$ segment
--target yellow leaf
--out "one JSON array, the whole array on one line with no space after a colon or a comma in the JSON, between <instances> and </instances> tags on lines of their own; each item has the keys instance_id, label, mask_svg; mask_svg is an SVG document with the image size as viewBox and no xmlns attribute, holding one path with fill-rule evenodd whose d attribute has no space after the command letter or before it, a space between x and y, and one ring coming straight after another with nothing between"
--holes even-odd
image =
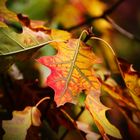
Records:
<instances>
[{"instance_id":1,"label":"yellow leaf","mask_svg":"<svg viewBox=\"0 0 140 140\"><path fill-rule=\"evenodd\" d=\"M5 5L6 0L0 0L0 27L4 27L8 26L4 23L10 21L18 21L18 19L15 13L11 11L8 10Z\"/></svg>"},{"instance_id":2,"label":"yellow leaf","mask_svg":"<svg viewBox=\"0 0 140 140\"><path fill-rule=\"evenodd\" d=\"M12 120L3 120L2 122L2 126L5 132L5 135L3 136L3 140L24 140L26 136L27 132L27 130L31 125L38 126L41 124L40 118L41 116L40 111L35 107L31 107L30 106L26 107L23 111L15 111L13 112L13 116Z\"/></svg>"},{"instance_id":3,"label":"yellow leaf","mask_svg":"<svg viewBox=\"0 0 140 140\"><path fill-rule=\"evenodd\" d=\"M103 137L105 137L106 140L107 138L106 134L108 134L112 136L120 139L121 138L122 138L120 133L119 130L108 121L105 114L108 109L109 111L109 108L103 105L100 101L100 92L96 91L89 91L88 96L87 94L86 100L85 102L86 106L92 115L95 122L99 129L99 130Z\"/></svg>"},{"instance_id":4,"label":"yellow leaf","mask_svg":"<svg viewBox=\"0 0 140 140\"><path fill-rule=\"evenodd\" d=\"M68 4L67 3L64 7L63 5L63 13L61 8L61 10L57 12L57 14L55 18L55 21L59 23L65 27L66 28L76 25L82 22L83 20L83 16L81 12L81 11L72 5Z\"/></svg>"},{"instance_id":5,"label":"yellow leaf","mask_svg":"<svg viewBox=\"0 0 140 140\"><path fill-rule=\"evenodd\" d=\"M104 10L106 7L106 5L102 2L98 0L82 0L82 2L86 9L88 13L92 16L97 16L101 15L104 11Z\"/></svg>"},{"instance_id":6,"label":"yellow leaf","mask_svg":"<svg viewBox=\"0 0 140 140\"><path fill-rule=\"evenodd\" d=\"M131 91L130 92L130 93L133 99L136 104L138 109L140 110L140 98L137 96Z\"/></svg>"},{"instance_id":7,"label":"yellow leaf","mask_svg":"<svg viewBox=\"0 0 140 140\"><path fill-rule=\"evenodd\" d=\"M87 90L92 89L97 90L100 88L100 84L98 80L95 76L92 67L95 63L99 63L100 61L94 54L90 46L86 46L85 44L81 42L80 43L78 39L70 39L65 43L66 42L57 43L53 44L54 46L58 51L58 53L54 56L45 56L38 59L37 61L50 68L51 72L51 73L47 79L47 85L52 87L55 91L55 100L58 106L62 105L67 102L76 103L77 99L76 98L82 90Z\"/></svg>"},{"instance_id":8,"label":"yellow leaf","mask_svg":"<svg viewBox=\"0 0 140 140\"><path fill-rule=\"evenodd\" d=\"M69 32L61 30L57 30L53 29L51 31L51 36L52 40L60 40L65 41L71 38L71 34Z\"/></svg>"},{"instance_id":9,"label":"yellow leaf","mask_svg":"<svg viewBox=\"0 0 140 140\"><path fill-rule=\"evenodd\" d=\"M32 125L36 126L40 126L41 124L41 119L40 121L41 114L37 107L32 107L32 111L31 109L32 115L31 113L32 119Z\"/></svg>"},{"instance_id":10,"label":"yellow leaf","mask_svg":"<svg viewBox=\"0 0 140 140\"><path fill-rule=\"evenodd\" d=\"M112 86L102 81L102 89L108 93L109 95L117 100L124 102L126 105L132 108L136 109L136 107L134 103L133 103L131 99L124 97L123 94L124 91L117 85L115 86L116 85L112 85Z\"/></svg>"}]
</instances>

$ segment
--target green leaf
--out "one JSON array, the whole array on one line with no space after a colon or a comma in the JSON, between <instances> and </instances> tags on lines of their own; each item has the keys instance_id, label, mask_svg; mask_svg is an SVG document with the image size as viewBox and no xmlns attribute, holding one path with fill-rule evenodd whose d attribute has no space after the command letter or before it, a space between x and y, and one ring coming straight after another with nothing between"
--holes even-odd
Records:
<instances>
[{"instance_id":1,"label":"green leaf","mask_svg":"<svg viewBox=\"0 0 140 140\"><path fill-rule=\"evenodd\" d=\"M1 42L0 49L0 55L1 57L4 56L12 55L26 51L30 50L31 49L37 48L47 44L47 43L50 39L49 35L46 34L42 32L37 32L33 31L30 29L26 27L24 27L23 33L20 33L22 34L17 33L11 29L9 28L0 28L0 38Z\"/></svg>"},{"instance_id":2,"label":"green leaf","mask_svg":"<svg viewBox=\"0 0 140 140\"><path fill-rule=\"evenodd\" d=\"M32 55L41 47L51 42L58 40L64 41L65 39L67 40L70 36L70 34L66 32L57 30L52 30L47 28L43 26L44 22L40 21L32 21L25 16L22 16L20 13L17 17L16 13L14 13L8 10L5 5L5 0L1 0L3 1L0 1L0 41L1 39L0 46L0 72L7 70L8 67L17 59L23 60L31 58ZM22 23L22 27L21 25Z\"/></svg>"},{"instance_id":3,"label":"green leaf","mask_svg":"<svg viewBox=\"0 0 140 140\"><path fill-rule=\"evenodd\" d=\"M0 46L0 72L5 71L15 60L16 58L20 59L19 58L23 60L23 59L28 58L35 52L36 48L38 48L46 44L49 39L48 35L42 32L37 32L27 27L22 27L20 22L18 18L17 17L16 13L13 12L8 10L5 5L6 1L7 0L1 0L0 3L0 41L1 39ZM22 53L23 52L27 51L30 50L30 52ZM19 53L20 53L20 55L16 55Z\"/></svg>"},{"instance_id":4,"label":"green leaf","mask_svg":"<svg viewBox=\"0 0 140 140\"><path fill-rule=\"evenodd\" d=\"M0 41L1 39L0 46L0 63L1 61L0 71L4 70L12 64L15 60L15 59L19 59L23 60L28 58L32 56L36 50L45 45L49 43L48 42L50 39L48 35L42 32L37 32L33 31L30 29L26 27L23 28L23 33L19 34L20 33L17 33L10 28L6 28L8 27L4 28L0 28Z\"/></svg>"}]
</instances>

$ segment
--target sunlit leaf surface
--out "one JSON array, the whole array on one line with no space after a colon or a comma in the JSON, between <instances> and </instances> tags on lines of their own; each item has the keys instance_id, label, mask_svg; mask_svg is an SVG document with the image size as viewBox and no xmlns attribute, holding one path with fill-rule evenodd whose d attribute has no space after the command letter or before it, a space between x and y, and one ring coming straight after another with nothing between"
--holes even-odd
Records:
<instances>
[{"instance_id":1,"label":"sunlit leaf surface","mask_svg":"<svg viewBox=\"0 0 140 140\"><path fill-rule=\"evenodd\" d=\"M109 111L109 108L103 105L100 101L100 92L96 91L97 92L90 91L90 93L88 94L85 102L88 109L91 113L95 122L98 127L100 131L100 132L104 138L105 139L107 139L106 133L112 136L117 138L121 138L121 135L118 129L110 123L107 119L105 114L108 109Z\"/></svg>"},{"instance_id":2,"label":"sunlit leaf surface","mask_svg":"<svg viewBox=\"0 0 140 140\"><path fill-rule=\"evenodd\" d=\"M55 100L58 106L68 102L76 103L76 98L81 90L90 90L90 89L94 90L98 90L100 87L99 81L97 79L94 74L92 67L94 64L99 63L99 59L96 57L92 51L90 46L87 46L83 43L78 44L79 40L73 39L71 39L67 41L69 42L63 43L58 43L54 44L54 46L58 51L58 53L54 56L46 56L39 58L41 59L36 60L51 69L51 73L49 77L47 79L47 85L52 87L55 91Z\"/></svg>"},{"instance_id":3,"label":"sunlit leaf surface","mask_svg":"<svg viewBox=\"0 0 140 140\"><path fill-rule=\"evenodd\" d=\"M31 125L38 126L41 124L40 119L40 115L41 117L40 111L35 107L28 107L30 106L26 107L23 111L15 111L13 112L13 116L12 120L3 120L2 123L3 128L5 132L5 134L3 138L5 140L24 140L26 136L27 132L27 130Z\"/></svg>"}]
</instances>

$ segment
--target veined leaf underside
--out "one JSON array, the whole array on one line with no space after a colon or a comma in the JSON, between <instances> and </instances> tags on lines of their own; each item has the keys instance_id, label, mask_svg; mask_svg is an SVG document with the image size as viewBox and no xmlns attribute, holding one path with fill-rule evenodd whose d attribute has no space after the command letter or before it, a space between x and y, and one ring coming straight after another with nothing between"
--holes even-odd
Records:
<instances>
[{"instance_id":1,"label":"veined leaf underside","mask_svg":"<svg viewBox=\"0 0 140 140\"><path fill-rule=\"evenodd\" d=\"M51 66L51 65L57 67L61 67L59 68L63 69L63 73L59 73L59 77L55 79L51 79L53 80L53 83L58 83L56 82L64 81L64 83L63 90L60 97L61 99L65 94L67 91L72 97L73 92L71 90L72 87L70 85L71 83L76 84L78 85L77 81L79 78L79 82L82 82L82 79L87 82L89 87L94 87L92 88L96 89L96 84L94 85L93 83L98 83L97 79L93 79L92 77L95 76L91 74L93 74L91 71L92 68L91 68L94 62L89 62L91 58L85 55L81 50L82 48L83 50L85 46L82 46L81 41L80 43L81 38L81 36L78 40L74 40L77 42L73 45L75 45L75 50L73 53L73 49L69 48L69 50L68 49L67 47L63 47L63 52L65 48L72 53L72 58L67 58L70 56L67 56L66 60L62 59L60 61L60 57L56 55L57 56L53 56L54 60L56 57L59 61L60 62L55 61L51 62L50 61L48 65ZM84 59L84 63L82 60L79 59L81 58ZM82 87L82 89L83 91L83 88L87 88L86 87ZM81 68L78 66L81 65ZM77 74L74 73L78 73L78 77ZM79 89L81 88L79 85ZM91 51L92 53L92 50L88 50ZM92 81L91 82L91 77L92 79ZM87 62L85 60L86 58ZM89 74L89 75L87 74L88 72ZM85 64L88 63L90 64ZM88 67L85 66L87 65ZM82 66L83 64L83 68ZM80 58L79 57L80 55Z\"/></svg>"},{"instance_id":2,"label":"veined leaf underside","mask_svg":"<svg viewBox=\"0 0 140 140\"><path fill-rule=\"evenodd\" d=\"M13 55L27 51L34 49L36 49L46 45L53 42L63 42L63 40L54 40L50 38L52 37L48 37L50 36L44 33L40 33L42 34L40 36L39 35L39 33L32 31L29 29L25 27L24 28L24 32L26 33L23 33L19 34L15 32L10 29L0 28L0 33L2 38L3 36L5 40L4 45L5 43L4 47L2 46L1 45L0 52L0 57L8 56ZM27 35L28 37L27 39L31 39L29 40L32 42L27 44L25 43L24 45L24 41L27 42L26 41L26 39L24 40L23 40ZM41 37L43 39L39 42L37 39L38 36ZM6 44L6 43L8 39L10 43L11 41L11 44ZM15 44L14 45L14 46L11 45Z\"/></svg>"}]
</instances>

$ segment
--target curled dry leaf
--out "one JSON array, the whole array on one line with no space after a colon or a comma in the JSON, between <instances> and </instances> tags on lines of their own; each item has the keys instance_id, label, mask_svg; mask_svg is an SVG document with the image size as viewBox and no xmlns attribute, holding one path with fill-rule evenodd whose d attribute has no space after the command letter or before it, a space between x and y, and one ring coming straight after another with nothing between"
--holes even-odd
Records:
<instances>
[{"instance_id":1,"label":"curled dry leaf","mask_svg":"<svg viewBox=\"0 0 140 140\"><path fill-rule=\"evenodd\" d=\"M126 60L119 59L119 63L123 74L123 77L127 87L128 88L131 95L138 109L140 109L140 73L133 69L132 65L125 61Z\"/></svg>"}]
</instances>

